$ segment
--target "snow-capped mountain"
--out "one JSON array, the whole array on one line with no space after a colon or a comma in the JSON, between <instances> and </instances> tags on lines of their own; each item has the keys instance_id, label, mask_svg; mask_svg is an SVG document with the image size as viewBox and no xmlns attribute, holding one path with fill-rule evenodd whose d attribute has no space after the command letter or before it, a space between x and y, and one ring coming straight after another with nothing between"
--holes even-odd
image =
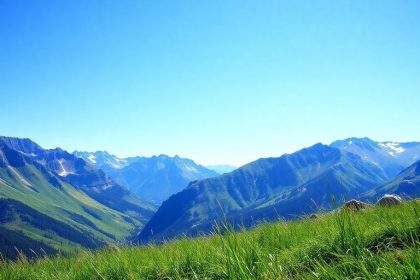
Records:
<instances>
[{"instance_id":1,"label":"snow-capped mountain","mask_svg":"<svg viewBox=\"0 0 420 280\"><path fill-rule=\"evenodd\" d=\"M363 159L381 167L389 177L395 176L404 169L420 159L420 142L410 142L404 143L388 141L384 142L377 142L367 138L347 138L349 139L335 141L329 146L358 155Z\"/></svg>"},{"instance_id":2,"label":"snow-capped mountain","mask_svg":"<svg viewBox=\"0 0 420 280\"><path fill-rule=\"evenodd\" d=\"M74 155L82 158L97 168L101 169L117 182L125 187L142 199L158 205L171 196L186 187L192 181L217 176L218 173L194 162L193 160L182 158L178 156L172 157L166 155L162 155L150 157L139 157L119 158L104 151L90 152L85 152L75 151Z\"/></svg>"},{"instance_id":3,"label":"snow-capped mountain","mask_svg":"<svg viewBox=\"0 0 420 280\"><path fill-rule=\"evenodd\" d=\"M413 164L420 155L420 143L376 142L368 138L348 138L350 139L336 141L329 146L319 144L276 158L263 158L245 165L228 174L193 182L182 191L172 196L164 202L137 238L142 241L168 239L184 234L193 235L211 231L215 220L228 219L231 224L251 225L260 219L265 221L281 217L292 218L321 209L331 209L333 205L331 197L348 199L363 196L369 192L376 194L383 193L382 189L372 192L376 187L385 185L385 191L395 189L393 183L390 188L387 183L400 173L407 182L407 171L401 172ZM417 189L410 186L411 196L415 198ZM418 182L410 179L410 184ZM417 171L417 166L410 169Z\"/></svg>"},{"instance_id":4,"label":"snow-capped mountain","mask_svg":"<svg viewBox=\"0 0 420 280\"><path fill-rule=\"evenodd\" d=\"M317 144L293 153L274 158L262 158L241 167L230 173L190 183L188 187L166 200L138 236L138 241L161 240L170 239L183 234L194 235L204 232L209 232L213 229L214 221L223 222L227 221L233 225L250 226L261 221L277 220L281 217L290 219L322 209L331 209L334 205L331 197L350 199L388 181L387 177L381 168L364 160L358 156L323 144Z\"/></svg>"},{"instance_id":5,"label":"snow-capped mountain","mask_svg":"<svg viewBox=\"0 0 420 280\"><path fill-rule=\"evenodd\" d=\"M141 227L149 220L155 210L154 206L141 201L126 189L112 181L104 172L87 163L83 160L59 148L51 149L45 149L31 140L12 137L0 137L0 251L3 256L14 258L16 254L16 248L21 248L26 255L34 255L54 254L59 249L73 247L97 248L118 240L122 241L130 235L132 231ZM6 228L8 235L3 234Z\"/></svg>"},{"instance_id":6,"label":"snow-capped mountain","mask_svg":"<svg viewBox=\"0 0 420 280\"><path fill-rule=\"evenodd\" d=\"M84 151L77 151L77 150L72 153L76 156L83 159L87 162L106 172L117 169L120 169L128 165L129 161L126 159L122 159L105 151L88 152Z\"/></svg>"}]
</instances>

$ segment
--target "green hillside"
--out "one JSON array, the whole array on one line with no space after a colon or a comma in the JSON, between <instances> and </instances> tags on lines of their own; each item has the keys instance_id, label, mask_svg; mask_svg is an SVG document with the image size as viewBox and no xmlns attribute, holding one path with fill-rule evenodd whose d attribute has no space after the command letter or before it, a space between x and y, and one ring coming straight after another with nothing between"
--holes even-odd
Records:
<instances>
[{"instance_id":1,"label":"green hillside","mask_svg":"<svg viewBox=\"0 0 420 280\"><path fill-rule=\"evenodd\" d=\"M261 220L275 220L279 216L289 219L293 219L304 214L316 212L320 209L332 209L331 196L347 199L357 198L362 193L384 183L388 180L383 170L356 155L343 152L335 148L320 144L317 144L288 155L284 155L277 158L266 158L255 161L241 167L230 173L215 177L193 182L181 192L177 193L165 201L137 237L139 241L162 240L186 234L190 236L210 231L215 220L219 222L221 217L226 216L231 223L250 226Z\"/></svg>"},{"instance_id":2,"label":"green hillside","mask_svg":"<svg viewBox=\"0 0 420 280\"><path fill-rule=\"evenodd\" d=\"M86 251L75 257L42 258L31 264L23 258L18 262L1 264L0 279L420 279L420 205L419 200L397 206L389 207L373 207L360 212L338 211L321 215L314 219L303 219L299 221L264 224L252 230L235 233L226 226L220 227L216 233L208 237L187 238L162 244L139 247L106 249L95 253Z\"/></svg>"},{"instance_id":3,"label":"green hillside","mask_svg":"<svg viewBox=\"0 0 420 280\"><path fill-rule=\"evenodd\" d=\"M129 235L136 225L125 222L129 217L119 212L113 210L99 203L72 186L61 181L61 186L57 188L47 181L44 174L32 165L26 165L20 168L0 169L0 176L4 180L0 182L0 219L0 228L20 232L32 239L40 241L49 246L65 251L79 247L96 248L104 245L108 242L120 240ZM18 182L18 178L25 178L26 185ZM33 247L20 246L18 242L15 246L20 249Z\"/></svg>"},{"instance_id":4,"label":"green hillside","mask_svg":"<svg viewBox=\"0 0 420 280\"><path fill-rule=\"evenodd\" d=\"M0 254L7 259L14 259L18 257L18 251L22 251L30 258L34 258L41 254L54 254L61 251L64 255L73 254L82 248L95 249L124 241L145 224L153 212L147 204L143 205L131 193L119 186L108 182L101 171L89 170L85 168L84 162L76 162L74 157L64 151L56 150L44 150L30 140L1 137L0 142ZM58 175L60 171L53 168L55 162L59 162L61 167L65 164L68 169L72 163L79 166L78 172L73 172L67 176ZM11 148L12 146L23 150L18 151ZM37 159L34 152L39 154Z\"/></svg>"}]
</instances>

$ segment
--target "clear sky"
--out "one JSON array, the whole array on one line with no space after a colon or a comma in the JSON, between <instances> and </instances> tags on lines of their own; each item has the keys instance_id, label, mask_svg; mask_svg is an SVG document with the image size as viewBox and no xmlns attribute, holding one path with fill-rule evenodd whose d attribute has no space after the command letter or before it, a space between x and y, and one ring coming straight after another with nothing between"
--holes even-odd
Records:
<instances>
[{"instance_id":1,"label":"clear sky","mask_svg":"<svg viewBox=\"0 0 420 280\"><path fill-rule=\"evenodd\" d=\"M319 142L327 143L352 136L367 136L377 140L420 141L420 1L381 0L323 1L249 1L245 0L173 1L103 1L36 1L0 0L0 135L28 137L47 148L60 147L69 150L105 150L120 156L165 154L189 157L202 164L219 163L242 164L261 157L276 156Z\"/></svg>"}]
</instances>

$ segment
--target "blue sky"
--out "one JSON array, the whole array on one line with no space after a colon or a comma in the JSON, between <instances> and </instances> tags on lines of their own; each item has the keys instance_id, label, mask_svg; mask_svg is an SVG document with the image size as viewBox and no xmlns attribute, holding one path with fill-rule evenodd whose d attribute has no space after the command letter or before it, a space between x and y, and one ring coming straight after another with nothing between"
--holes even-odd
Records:
<instances>
[{"instance_id":1,"label":"blue sky","mask_svg":"<svg viewBox=\"0 0 420 280\"><path fill-rule=\"evenodd\" d=\"M0 135L29 137L48 149L58 146L68 150L106 150L120 156L165 154L189 157L202 164L219 163L243 164L261 157L276 156L319 142L328 143L334 140L354 136L367 136L374 139L403 141L420 140L420 1L313 1L228 1L38 1L0 0Z\"/></svg>"}]
</instances>

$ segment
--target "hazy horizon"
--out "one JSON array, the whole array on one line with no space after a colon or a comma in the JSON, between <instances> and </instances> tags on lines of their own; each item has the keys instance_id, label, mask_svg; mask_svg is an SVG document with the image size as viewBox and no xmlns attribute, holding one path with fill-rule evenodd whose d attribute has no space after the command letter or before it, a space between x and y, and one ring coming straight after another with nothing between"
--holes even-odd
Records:
<instances>
[{"instance_id":1,"label":"hazy horizon","mask_svg":"<svg viewBox=\"0 0 420 280\"><path fill-rule=\"evenodd\" d=\"M75 150L90 151L105 150L120 157L167 154L190 158L201 164L230 164L239 166L262 157L273 157L292 152L319 142L329 144L335 140L351 137L368 137L377 141L420 141L420 132L416 129L420 115L420 1L332 1L127 1L123 2L83 1L46 1L42 6L34 2L4 1L0 4L0 107L2 114L1 135L29 138L46 148L60 147L71 152Z\"/></svg>"}]
</instances>

